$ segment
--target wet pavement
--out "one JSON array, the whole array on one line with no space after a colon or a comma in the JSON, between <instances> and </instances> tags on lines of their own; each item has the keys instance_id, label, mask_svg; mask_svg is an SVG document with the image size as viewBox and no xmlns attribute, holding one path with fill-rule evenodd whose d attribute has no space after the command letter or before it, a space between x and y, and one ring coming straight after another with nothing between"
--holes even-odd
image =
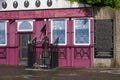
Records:
<instances>
[{"instance_id":1,"label":"wet pavement","mask_svg":"<svg viewBox=\"0 0 120 80\"><path fill-rule=\"evenodd\" d=\"M117 68L111 69L97 69L81 68L76 68L66 67L62 68L48 69L33 69L27 68L23 66L0 66L0 80L120 80L120 69L115 69Z\"/></svg>"}]
</instances>

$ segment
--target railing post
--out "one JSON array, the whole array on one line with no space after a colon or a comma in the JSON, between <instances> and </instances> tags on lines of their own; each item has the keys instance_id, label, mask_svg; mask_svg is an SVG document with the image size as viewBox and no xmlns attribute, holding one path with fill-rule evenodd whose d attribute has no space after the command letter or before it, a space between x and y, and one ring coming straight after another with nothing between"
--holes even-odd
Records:
<instances>
[{"instance_id":1,"label":"railing post","mask_svg":"<svg viewBox=\"0 0 120 80\"><path fill-rule=\"evenodd\" d=\"M32 43L30 43L32 42L28 43L28 67L30 68L34 65L31 63L31 59L32 49Z\"/></svg>"},{"instance_id":2,"label":"railing post","mask_svg":"<svg viewBox=\"0 0 120 80\"><path fill-rule=\"evenodd\" d=\"M28 41L28 67L31 68L33 67L33 63L34 65L36 61L36 39L35 37L32 41Z\"/></svg>"}]
</instances>

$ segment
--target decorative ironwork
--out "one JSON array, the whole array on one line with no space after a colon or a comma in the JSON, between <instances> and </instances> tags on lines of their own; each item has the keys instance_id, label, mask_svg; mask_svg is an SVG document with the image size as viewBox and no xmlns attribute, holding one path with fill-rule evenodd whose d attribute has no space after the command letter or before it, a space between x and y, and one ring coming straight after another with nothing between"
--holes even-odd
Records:
<instances>
[{"instance_id":1,"label":"decorative ironwork","mask_svg":"<svg viewBox=\"0 0 120 80\"><path fill-rule=\"evenodd\" d=\"M50 63L51 65L51 56L49 48L49 38L46 36L45 35L42 41L42 54L38 61L38 63L41 67L42 68L51 68Z\"/></svg>"},{"instance_id":2,"label":"decorative ironwork","mask_svg":"<svg viewBox=\"0 0 120 80\"><path fill-rule=\"evenodd\" d=\"M42 41L42 53L38 60L38 64L39 64L41 68L54 68L58 66L58 54L59 50L58 46L59 38L56 39L54 43L50 45L49 42L49 37L48 39L47 34L43 34L45 35ZM35 64L36 56L35 58L36 50L36 46L37 42L35 41L37 41L35 37L32 41L33 42L30 41L28 45L28 67L33 67L34 62ZM45 24L41 30L41 32L45 33L46 31L46 26Z\"/></svg>"},{"instance_id":3,"label":"decorative ironwork","mask_svg":"<svg viewBox=\"0 0 120 80\"><path fill-rule=\"evenodd\" d=\"M18 2L16 1L13 2L13 7L16 8L18 7Z\"/></svg>"},{"instance_id":4,"label":"decorative ironwork","mask_svg":"<svg viewBox=\"0 0 120 80\"><path fill-rule=\"evenodd\" d=\"M2 6L4 9L7 8L7 2L2 2Z\"/></svg>"},{"instance_id":5,"label":"decorative ironwork","mask_svg":"<svg viewBox=\"0 0 120 80\"><path fill-rule=\"evenodd\" d=\"M58 41L59 43L59 39L58 37L52 45L52 48L51 49L52 53L58 53L59 52Z\"/></svg>"},{"instance_id":6,"label":"decorative ironwork","mask_svg":"<svg viewBox=\"0 0 120 80\"><path fill-rule=\"evenodd\" d=\"M33 67L33 63L34 65L36 61L36 39L35 37L32 41L32 44L30 41L28 44L28 67Z\"/></svg>"},{"instance_id":7,"label":"decorative ironwork","mask_svg":"<svg viewBox=\"0 0 120 80\"><path fill-rule=\"evenodd\" d=\"M51 44L50 48L51 46L51 68L54 68L58 66L58 57L59 47L58 46L59 38L57 38L53 44Z\"/></svg>"},{"instance_id":8,"label":"decorative ironwork","mask_svg":"<svg viewBox=\"0 0 120 80\"><path fill-rule=\"evenodd\" d=\"M49 39L46 35L43 39L43 43L42 44L43 49L48 49L49 41Z\"/></svg>"},{"instance_id":9,"label":"decorative ironwork","mask_svg":"<svg viewBox=\"0 0 120 80\"><path fill-rule=\"evenodd\" d=\"M86 57L89 59L90 59L90 57L91 47L87 46L89 47L74 47L74 59L78 58L77 57L78 54L82 60L83 58Z\"/></svg>"},{"instance_id":10,"label":"decorative ironwork","mask_svg":"<svg viewBox=\"0 0 120 80\"><path fill-rule=\"evenodd\" d=\"M35 37L32 41L33 53L36 54L36 44L37 38Z\"/></svg>"}]
</instances>

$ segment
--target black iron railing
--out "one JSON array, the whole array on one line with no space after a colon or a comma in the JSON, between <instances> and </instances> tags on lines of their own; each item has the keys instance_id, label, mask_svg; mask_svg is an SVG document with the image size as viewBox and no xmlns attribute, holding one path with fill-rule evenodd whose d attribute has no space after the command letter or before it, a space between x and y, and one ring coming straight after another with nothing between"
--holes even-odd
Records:
<instances>
[{"instance_id":1,"label":"black iron railing","mask_svg":"<svg viewBox=\"0 0 120 80\"><path fill-rule=\"evenodd\" d=\"M42 46L42 52L41 56L38 60L38 65L39 63L40 67L44 69L49 68L54 68L58 66L58 50L59 52L58 44L59 38L57 38L53 44L49 44L48 41L49 43L49 39L46 35L43 39Z\"/></svg>"},{"instance_id":2,"label":"black iron railing","mask_svg":"<svg viewBox=\"0 0 120 80\"><path fill-rule=\"evenodd\" d=\"M35 38L31 41L29 41L28 46L28 67L33 67L33 65L36 61L36 38Z\"/></svg>"},{"instance_id":3,"label":"black iron railing","mask_svg":"<svg viewBox=\"0 0 120 80\"><path fill-rule=\"evenodd\" d=\"M51 68L54 68L58 66L58 57L59 47L58 46L59 38L57 38L53 44L52 43L50 47L51 55Z\"/></svg>"}]
</instances>

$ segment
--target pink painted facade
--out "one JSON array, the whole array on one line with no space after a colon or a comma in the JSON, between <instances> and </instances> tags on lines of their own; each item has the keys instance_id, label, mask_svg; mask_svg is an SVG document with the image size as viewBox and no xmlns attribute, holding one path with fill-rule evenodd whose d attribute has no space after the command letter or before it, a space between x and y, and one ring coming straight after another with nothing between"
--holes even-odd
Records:
<instances>
[{"instance_id":1,"label":"pink painted facade","mask_svg":"<svg viewBox=\"0 0 120 80\"><path fill-rule=\"evenodd\" d=\"M93 16L92 9L91 7L87 8L80 8L62 9L58 9L40 10L36 10L18 11L4 11L0 12L0 20L8 20L7 25L7 45L5 46L0 46L0 64L6 64L15 65L19 65L20 61L20 40L20 34L30 33L32 38L37 37L37 41L40 41L43 37L43 35L40 37L41 32L40 31L45 23L47 26L48 38L49 36L50 42L51 40L51 21L48 19L63 18L67 18L67 44L65 45L59 45L60 49L59 54L59 66L65 66L82 67L92 67L93 65L93 37L94 33L93 24L93 20L91 17ZM74 22L72 18L90 18L90 44L88 45L74 45ZM18 32L17 28L17 24L18 24L17 20L25 20L28 19L32 19L33 21L33 31L28 32ZM42 51L41 44L37 44L36 51L36 61L37 61ZM82 55L82 57L80 57L80 52ZM83 54L84 53L86 54Z\"/></svg>"}]
</instances>

